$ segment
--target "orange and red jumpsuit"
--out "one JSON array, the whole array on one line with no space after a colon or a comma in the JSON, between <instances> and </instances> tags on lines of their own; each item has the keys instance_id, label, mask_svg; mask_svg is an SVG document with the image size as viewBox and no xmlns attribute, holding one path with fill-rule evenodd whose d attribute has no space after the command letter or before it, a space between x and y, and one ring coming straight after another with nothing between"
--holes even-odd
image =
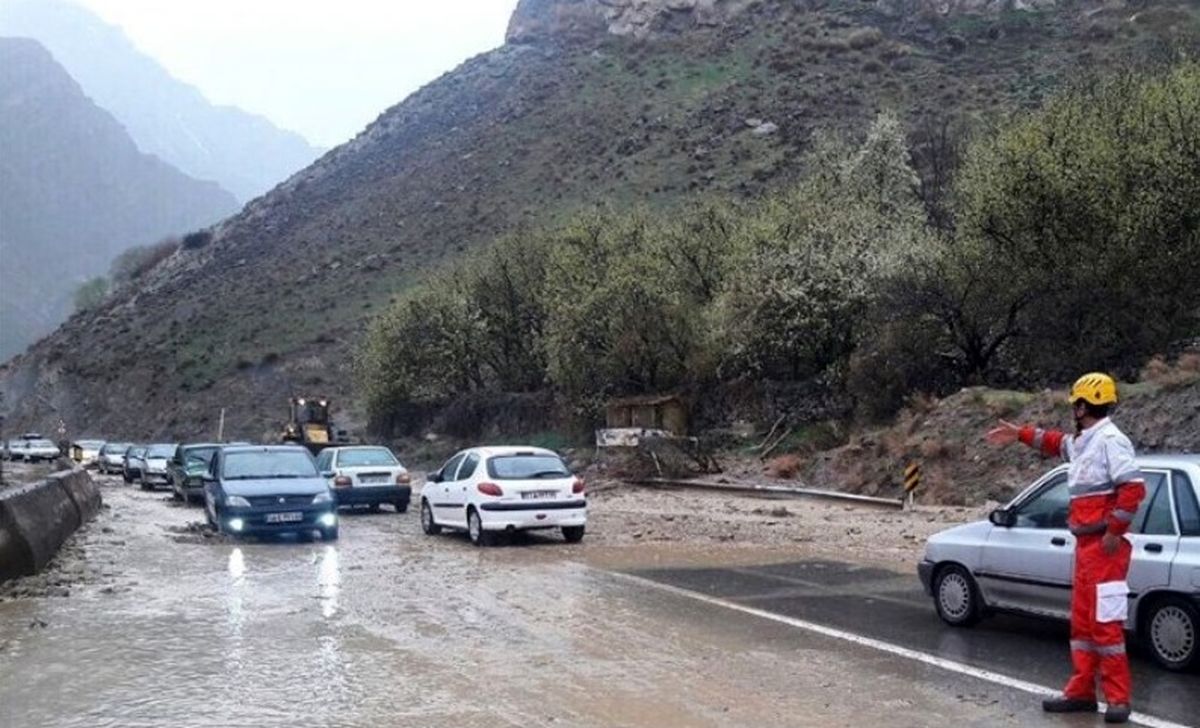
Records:
<instances>
[{"instance_id":1,"label":"orange and red jumpsuit","mask_svg":"<svg viewBox=\"0 0 1200 728\"><path fill-rule=\"evenodd\" d=\"M1098 670L1105 698L1112 704L1130 705L1131 679L1124 638L1124 624L1127 617L1127 578L1133 545L1122 537L1115 554L1104 553L1101 537L1106 533L1124 537L1145 494L1144 478L1137 469L1132 443L1107 417L1075 436L1024 426L1019 433L1019 440L1049 456L1059 456L1070 462L1068 480L1070 499L1068 526L1076 538L1070 633L1073 673L1063 692L1067 699L1096 700L1095 678Z\"/></svg>"}]
</instances>

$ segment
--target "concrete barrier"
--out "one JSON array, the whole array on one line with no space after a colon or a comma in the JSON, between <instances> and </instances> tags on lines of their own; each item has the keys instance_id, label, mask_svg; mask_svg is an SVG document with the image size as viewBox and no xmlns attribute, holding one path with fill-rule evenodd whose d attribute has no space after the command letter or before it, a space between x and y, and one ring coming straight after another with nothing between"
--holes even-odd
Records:
<instances>
[{"instance_id":1,"label":"concrete barrier","mask_svg":"<svg viewBox=\"0 0 1200 728\"><path fill-rule=\"evenodd\" d=\"M83 470L71 470L53 474L41 482L0 490L0 582L17 577L36 573L46 566L66 540L83 524L96 515L101 505L100 491Z\"/></svg>"},{"instance_id":2,"label":"concrete barrier","mask_svg":"<svg viewBox=\"0 0 1200 728\"><path fill-rule=\"evenodd\" d=\"M52 474L49 479L63 488L74 503L80 514L81 521L86 522L92 519L99 513L102 503L100 491L87 472L81 469L75 469Z\"/></svg>"}]
</instances>

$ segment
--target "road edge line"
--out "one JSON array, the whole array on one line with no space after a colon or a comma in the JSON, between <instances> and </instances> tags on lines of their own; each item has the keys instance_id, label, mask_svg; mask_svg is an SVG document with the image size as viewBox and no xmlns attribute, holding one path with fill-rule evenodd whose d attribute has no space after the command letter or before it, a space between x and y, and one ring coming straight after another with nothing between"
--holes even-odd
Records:
<instances>
[{"instance_id":1,"label":"road edge line","mask_svg":"<svg viewBox=\"0 0 1200 728\"><path fill-rule=\"evenodd\" d=\"M604 571L608 575L618 579L667 592L685 598L801 629L831 638L845 641L1002 686L1045 697L1052 697L1061 694L1058 690L952 660L844 630L743 605L728 600L656 581L624 572ZM1190 728L1194 727L1135 712L1130 717L1131 722L1151 728ZM1100 713L1106 708L1102 703L1099 708Z\"/></svg>"}]
</instances>

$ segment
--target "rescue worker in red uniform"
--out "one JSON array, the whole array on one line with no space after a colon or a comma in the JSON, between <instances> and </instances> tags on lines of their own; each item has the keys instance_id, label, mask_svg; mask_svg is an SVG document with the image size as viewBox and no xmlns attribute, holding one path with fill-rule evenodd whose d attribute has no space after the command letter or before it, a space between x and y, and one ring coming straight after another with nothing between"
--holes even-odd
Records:
<instances>
[{"instance_id":1,"label":"rescue worker in red uniform","mask_svg":"<svg viewBox=\"0 0 1200 728\"><path fill-rule=\"evenodd\" d=\"M1069 396L1076 424L1075 435L1003 422L987 434L987 441L1000 446L1018 441L1040 451L1043 455L1061 457L1070 463L1068 479L1070 498L1068 525L1076 540L1071 613L1070 644L1074 671L1061 696L1042 703L1046 712L1093 712L1097 710L1096 679L1098 672L1107 704L1106 723L1125 723L1131 710L1131 680L1123 629L1127 614L1127 578L1133 546L1124 537L1145 494L1144 481L1136 466L1132 442L1107 418L1111 408L1118 403L1116 381L1102 373L1090 373L1077 380Z\"/></svg>"}]
</instances>

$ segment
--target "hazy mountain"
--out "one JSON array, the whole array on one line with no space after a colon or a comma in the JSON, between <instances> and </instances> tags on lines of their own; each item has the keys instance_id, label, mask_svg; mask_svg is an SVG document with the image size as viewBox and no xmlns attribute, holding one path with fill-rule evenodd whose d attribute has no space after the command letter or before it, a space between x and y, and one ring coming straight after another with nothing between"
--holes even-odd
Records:
<instances>
[{"instance_id":1,"label":"hazy mountain","mask_svg":"<svg viewBox=\"0 0 1200 728\"><path fill-rule=\"evenodd\" d=\"M194 178L215 181L242 201L258 196L314 160L322 152L297 134L277 128L266 119L235 108L211 105L197 89L175 79L152 58L137 50L119 28L110 25L83 8L65 0L0 0L0 35L30 37L40 41L81 85L85 93L122 123L141 150L157 156Z\"/></svg>"},{"instance_id":2,"label":"hazy mountain","mask_svg":"<svg viewBox=\"0 0 1200 728\"><path fill-rule=\"evenodd\" d=\"M353 364L365 325L397 293L446 260L526 224L551 224L595 204L666 211L705 196L752 197L781 187L797 176L815 129L837 129L860 133L881 108L894 109L909 121L994 115L1039 104L1066 80L1161 51L1164 39L1200 38L1194 2L1030 2L1023 11L996 0L693 0L522 0L506 46L470 60L382 114L367 130L221 224L209 246L180 253L96 312L75 317L0 374L17 425L33 426L46 420L52 406L70 422L138 437L211 433L221 408L227 408L227 434L260 438L278 430L288 394L314 392L334 397L341 412L355 410ZM141 351L120 345L121 331L140 331Z\"/></svg>"},{"instance_id":3,"label":"hazy mountain","mask_svg":"<svg viewBox=\"0 0 1200 728\"><path fill-rule=\"evenodd\" d=\"M140 152L119 123L87 98L73 80L35 40L0 38L0 360L7 359L62 322L70 311L73 293L83 279L106 273L113 256L136 244L146 244L171 233L185 233L236 211L237 201L215 183L193 180L157 158Z\"/></svg>"}]
</instances>

